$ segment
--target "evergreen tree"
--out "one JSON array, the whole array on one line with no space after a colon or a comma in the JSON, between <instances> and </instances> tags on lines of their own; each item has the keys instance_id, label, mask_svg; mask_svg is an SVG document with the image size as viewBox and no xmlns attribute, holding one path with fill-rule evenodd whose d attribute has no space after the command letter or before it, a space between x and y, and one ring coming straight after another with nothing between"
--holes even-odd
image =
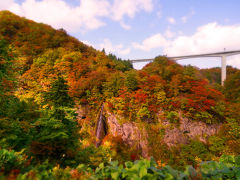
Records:
<instances>
[{"instance_id":1,"label":"evergreen tree","mask_svg":"<svg viewBox=\"0 0 240 180\"><path fill-rule=\"evenodd\" d=\"M43 117L38 119L34 124L35 125L36 133L35 139L32 145L32 151L38 158L43 160L48 159L55 161L59 161L64 158L71 158L76 151L78 147L79 138L78 133L78 126L76 120L76 115L73 108L74 102L68 94L68 87L65 80L60 76L52 85L50 91L46 93L45 98L46 103L50 104L51 108L43 112Z\"/></svg>"},{"instance_id":2,"label":"evergreen tree","mask_svg":"<svg viewBox=\"0 0 240 180\"><path fill-rule=\"evenodd\" d=\"M72 108L74 104L74 103L72 99L68 94L68 88L69 88L67 84L65 83L67 83L62 77L58 77L58 79L54 82L53 83L51 87L50 91L45 94L45 101L51 105L55 108L63 107L67 107Z\"/></svg>"},{"instance_id":3,"label":"evergreen tree","mask_svg":"<svg viewBox=\"0 0 240 180\"><path fill-rule=\"evenodd\" d=\"M6 41L2 39L0 42L0 148L5 148L9 149L20 150L27 147L31 140L30 129L30 122L39 115L35 112L35 108L31 104L24 101L20 101L17 97L13 95L15 88L16 81L13 66L14 60L11 49Z\"/></svg>"},{"instance_id":4,"label":"evergreen tree","mask_svg":"<svg viewBox=\"0 0 240 180\"><path fill-rule=\"evenodd\" d=\"M11 77L12 71L12 64L11 60L12 60L11 56L9 54L9 47L5 40L0 40L0 105L1 103L0 110L0 117L2 117L6 116L7 107L10 99L9 99L11 94L10 91L12 88L13 82Z\"/></svg>"}]
</instances>

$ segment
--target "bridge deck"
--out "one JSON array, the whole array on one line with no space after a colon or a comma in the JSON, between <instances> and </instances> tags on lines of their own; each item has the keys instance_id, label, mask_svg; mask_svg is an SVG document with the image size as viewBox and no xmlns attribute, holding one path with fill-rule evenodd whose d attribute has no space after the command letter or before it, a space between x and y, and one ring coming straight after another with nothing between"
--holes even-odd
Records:
<instances>
[{"instance_id":1,"label":"bridge deck","mask_svg":"<svg viewBox=\"0 0 240 180\"><path fill-rule=\"evenodd\" d=\"M226 51L213 53L201 54L190 55L180 56L168 57L169 59L177 61L177 60L186 59L194 58L205 57L215 57L230 56L240 54L240 50L236 50L234 51ZM150 59L151 58L147 59L139 59L131 60L129 61L133 63L142 62L149 62L154 60L154 58Z\"/></svg>"}]
</instances>

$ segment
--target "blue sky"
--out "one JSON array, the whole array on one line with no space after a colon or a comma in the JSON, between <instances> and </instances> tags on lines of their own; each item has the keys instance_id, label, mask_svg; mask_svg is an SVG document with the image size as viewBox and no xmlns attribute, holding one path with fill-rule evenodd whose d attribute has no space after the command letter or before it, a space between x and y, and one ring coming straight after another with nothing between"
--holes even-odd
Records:
<instances>
[{"instance_id":1,"label":"blue sky","mask_svg":"<svg viewBox=\"0 0 240 180\"><path fill-rule=\"evenodd\" d=\"M105 48L106 52L110 52L124 59L131 59L152 58L159 55L166 54L169 56L184 55L215 52L226 50L236 50L240 49L240 0L7 0L0 0L0 10L7 9L21 16L40 22L48 24L56 28L64 28L69 34L90 45L98 49ZM178 62L182 64L190 64L202 68L220 66L220 60L216 58L203 58L201 59L189 59ZM227 57L227 64L240 68L240 55ZM137 68L141 68L143 63L133 65Z\"/></svg>"}]
</instances>

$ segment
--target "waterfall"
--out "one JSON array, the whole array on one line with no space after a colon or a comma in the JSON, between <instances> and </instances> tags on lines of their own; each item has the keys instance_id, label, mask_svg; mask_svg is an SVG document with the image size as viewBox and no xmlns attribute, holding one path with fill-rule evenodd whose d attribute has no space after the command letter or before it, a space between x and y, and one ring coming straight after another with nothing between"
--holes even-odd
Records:
<instances>
[{"instance_id":1,"label":"waterfall","mask_svg":"<svg viewBox=\"0 0 240 180\"><path fill-rule=\"evenodd\" d=\"M102 104L99 116L98 117L97 125L96 130L96 147L99 147L101 144L102 140L105 136L107 134L106 130L106 126L105 119L104 114L103 116L104 105Z\"/></svg>"}]
</instances>

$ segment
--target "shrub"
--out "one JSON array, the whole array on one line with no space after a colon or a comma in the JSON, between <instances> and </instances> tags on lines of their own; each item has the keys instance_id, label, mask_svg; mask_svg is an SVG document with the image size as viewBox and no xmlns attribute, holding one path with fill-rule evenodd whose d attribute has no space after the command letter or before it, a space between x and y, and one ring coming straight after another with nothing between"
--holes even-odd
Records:
<instances>
[{"instance_id":1,"label":"shrub","mask_svg":"<svg viewBox=\"0 0 240 180\"><path fill-rule=\"evenodd\" d=\"M192 140L190 143L190 144L185 145L181 145L180 156L180 167L183 167L190 164L194 166L197 166L199 162L209 160L211 155L210 154L206 146L206 145L201 142L197 140Z\"/></svg>"},{"instance_id":2,"label":"shrub","mask_svg":"<svg viewBox=\"0 0 240 180\"><path fill-rule=\"evenodd\" d=\"M223 138L216 136L212 136L208 139L209 143L209 150L216 155L220 155L222 152L223 154L223 152L225 148L225 140Z\"/></svg>"},{"instance_id":3,"label":"shrub","mask_svg":"<svg viewBox=\"0 0 240 180\"><path fill-rule=\"evenodd\" d=\"M21 154L14 151L10 151L5 149L1 149L0 152L0 171L4 172L4 174L6 174L10 173L10 171L18 169L18 170L22 168L23 164L25 163L25 159L24 158Z\"/></svg>"},{"instance_id":4,"label":"shrub","mask_svg":"<svg viewBox=\"0 0 240 180\"><path fill-rule=\"evenodd\" d=\"M174 111L169 111L171 112L167 112L167 116L166 116L168 120L172 123L179 123L179 117L178 112Z\"/></svg>"}]
</instances>

